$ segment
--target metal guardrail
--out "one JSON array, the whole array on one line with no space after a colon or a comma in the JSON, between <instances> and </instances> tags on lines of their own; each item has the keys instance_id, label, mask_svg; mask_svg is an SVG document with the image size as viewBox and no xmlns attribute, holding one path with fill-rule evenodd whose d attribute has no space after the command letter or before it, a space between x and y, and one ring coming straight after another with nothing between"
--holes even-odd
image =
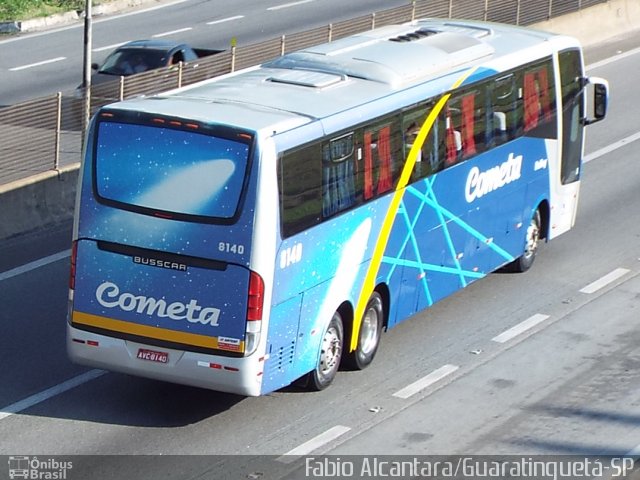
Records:
<instances>
[{"instance_id":1,"label":"metal guardrail","mask_svg":"<svg viewBox=\"0 0 640 480\"><path fill-rule=\"evenodd\" d=\"M134 96L152 94L183 86L255 65L292 51L334 40L377 27L427 17L454 18L491 21L526 26L603 3L609 0L414 0L408 5L376 12L356 18L250 45L234 47L227 51L186 64L146 72L95 86L90 93L92 113L102 105ZM77 98L76 91L32 100L0 109L0 185L80 162L84 118L84 100Z\"/></svg>"}]
</instances>

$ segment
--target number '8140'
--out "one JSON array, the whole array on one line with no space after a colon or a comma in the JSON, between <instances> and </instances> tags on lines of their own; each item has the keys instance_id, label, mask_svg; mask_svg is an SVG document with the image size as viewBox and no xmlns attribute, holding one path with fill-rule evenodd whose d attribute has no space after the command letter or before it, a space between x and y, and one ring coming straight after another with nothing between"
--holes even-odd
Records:
<instances>
[{"instance_id":1,"label":"number '8140'","mask_svg":"<svg viewBox=\"0 0 640 480\"><path fill-rule=\"evenodd\" d=\"M239 244L235 244L224 242L219 242L219 244L218 248L220 252L231 253L242 255L244 253L245 249L244 245Z\"/></svg>"}]
</instances>

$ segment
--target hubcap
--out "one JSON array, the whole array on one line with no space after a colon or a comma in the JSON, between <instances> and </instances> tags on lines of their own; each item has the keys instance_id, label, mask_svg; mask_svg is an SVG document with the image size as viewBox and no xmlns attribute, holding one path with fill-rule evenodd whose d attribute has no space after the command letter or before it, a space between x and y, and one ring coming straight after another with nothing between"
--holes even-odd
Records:
<instances>
[{"instance_id":1,"label":"hubcap","mask_svg":"<svg viewBox=\"0 0 640 480\"><path fill-rule=\"evenodd\" d=\"M368 309L363 319L361 327L361 333L360 337L361 341L361 351L365 354L369 354L374 349L377 344L379 332L378 325L378 312L374 307Z\"/></svg>"},{"instance_id":2,"label":"hubcap","mask_svg":"<svg viewBox=\"0 0 640 480\"><path fill-rule=\"evenodd\" d=\"M525 252L525 257L529 258L535 254L537 247L539 239L540 230L538 225L535 219L533 219L527 230L527 234Z\"/></svg>"},{"instance_id":3,"label":"hubcap","mask_svg":"<svg viewBox=\"0 0 640 480\"><path fill-rule=\"evenodd\" d=\"M338 368L339 363L341 356L341 340L338 332L335 327L330 327L325 334L322 344L320 363L320 370L323 375L326 375Z\"/></svg>"}]
</instances>

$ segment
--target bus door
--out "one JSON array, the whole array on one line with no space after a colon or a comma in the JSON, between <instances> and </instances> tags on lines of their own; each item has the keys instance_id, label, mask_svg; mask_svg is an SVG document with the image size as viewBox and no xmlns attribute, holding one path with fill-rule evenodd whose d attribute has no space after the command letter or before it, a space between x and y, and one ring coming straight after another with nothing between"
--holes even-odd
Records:
<instances>
[{"instance_id":1,"label":"bus door","mask_svg":"<svg viewBox=\"0 0 640 480\"><path fill-rule=\"evenodd\" d=\"M561 137L559 171L552 176L552 201L550 239L570 229L575 221L578 199L579 183L583 150L583 136L584 98L582 84L582 60L578 49L564 51L559 54L559 65L561 92L560 92L562 133Z\"/></svg>"}]
</instances>

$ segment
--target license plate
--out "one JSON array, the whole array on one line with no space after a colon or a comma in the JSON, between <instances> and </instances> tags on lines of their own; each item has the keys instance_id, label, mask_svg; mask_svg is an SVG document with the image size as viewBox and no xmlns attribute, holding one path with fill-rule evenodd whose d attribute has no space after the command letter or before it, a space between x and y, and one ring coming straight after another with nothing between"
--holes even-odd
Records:
<instances>
[{"instance_id":1,"label":"license plate","mask_svg":"<svg viewBox=\"0 0 640 480\"><path fill-rule=\"evenodd\" d=\"M137 358L143 360L161 363L168 363L168 353L164 352L150 350L144 349L139 349L137 354Z\"/></svg>"}]
</instances>

